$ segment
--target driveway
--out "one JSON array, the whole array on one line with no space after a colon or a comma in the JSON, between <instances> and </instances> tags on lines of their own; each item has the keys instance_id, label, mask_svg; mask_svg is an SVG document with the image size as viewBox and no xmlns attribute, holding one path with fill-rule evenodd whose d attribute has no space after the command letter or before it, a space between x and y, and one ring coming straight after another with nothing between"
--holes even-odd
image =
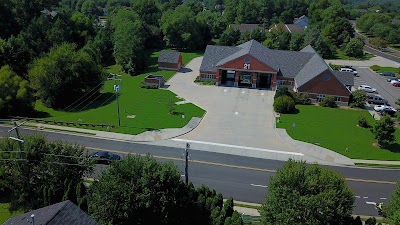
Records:
<instances>
[{"instance_id":1,"label":"driveway","mask_svg":"<svg viewBox=\"0 0 400 225\"><path fill-rule=\"evenodd\" d=\"M199 74L199 70L202 60L202 56L191 61L186 67L192 71L184 73L178 73L167 82L169 89L178 95L208 111L198 127L189 133L179 138L183 139L225 144L251 147L275 150L290 151L295 151L276 134L273 107L273 100L274 92L272 91L208 85L198 85L193 82Z\"/></svg>"}]
</instances>

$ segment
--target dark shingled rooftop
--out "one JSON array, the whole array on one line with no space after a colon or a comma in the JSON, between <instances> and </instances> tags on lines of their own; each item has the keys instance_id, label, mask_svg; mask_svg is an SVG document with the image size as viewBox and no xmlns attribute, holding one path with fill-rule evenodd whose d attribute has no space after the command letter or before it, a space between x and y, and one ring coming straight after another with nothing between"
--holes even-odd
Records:
<instances>
[{"instance_id":1,"label":"dark shingled rooftop","mask_svg":"<svg viewBox=\"0 0 400 225\"><path fill-rule=\"evenodd\" d=\"M250 55L267 65L273 68L276 72L280 71L280 73L283 77L294 78L298 88L325 71L328 71L339 79L343 84L348 85L354 84L354 77L347 76L337 71L334 72L310 45L297 52L298 51L286 51L269 49L253 39L247 42L235 47L233 46L220 46L208 45L206 49L200 69L203 72L216 72L218 67L223 65L226 63L245 55Z\"/></svg>"},{"instance_id":2,"label":"dark shingled rooftop","mask_svg":"<svg viewBox=\"0 0 400 225\"><path fill-rule=\"evenodd\" d=\"M179 59L180 52L176 51L161 51L158 59L158 63L178 63L178 59Z\"/></svg>"},{"instance_id":3,"label":"dark shingled rooftop","mask_svg":"<svg viewBox=\"0 0 400 225\"><path fill-rule=\"evenodd\" d=\"M6 221L3 225L31 225L31 215L34 214L35 225L100 225L83 211L73 203L68 200L38 209L10 219Z\"/></svg>"}]
</instances>

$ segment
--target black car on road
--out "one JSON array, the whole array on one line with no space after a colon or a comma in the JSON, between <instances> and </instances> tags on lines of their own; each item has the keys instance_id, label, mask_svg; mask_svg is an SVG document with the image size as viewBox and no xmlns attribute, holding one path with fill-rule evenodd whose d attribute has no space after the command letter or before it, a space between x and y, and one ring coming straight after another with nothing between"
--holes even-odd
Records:
<instances>
[{"instance_id":1,"label":"black car on road","mask_svg":"<svg viewBox=\"0 0 400 225\"><path fill-rule=\"evenodd\" d=\"M97 164L109 164L113 161L117 161L121 159L122 158L118 155L105 151L99 151L94 153L89 156L90 159L94 159L95 160Z\"/></svg>"}]
</instances>

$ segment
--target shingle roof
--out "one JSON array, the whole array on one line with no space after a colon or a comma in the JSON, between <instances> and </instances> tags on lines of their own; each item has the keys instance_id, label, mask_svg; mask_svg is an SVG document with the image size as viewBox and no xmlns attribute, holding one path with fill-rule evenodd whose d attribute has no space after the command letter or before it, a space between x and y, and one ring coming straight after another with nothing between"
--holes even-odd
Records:
<instances>
[{"instance_id":1,"label":"shingle roof","mask_svg":"<svg viewBox=\"0 0 400 225\"><path fill-rule=\"evenodd\" d=\"M293 33L304 33L304 28L296 24L285 24L285 26L288 32Z\"/></svg>"},{"instance_id":2,"label":"shingle roof","mask_svg":"<svg viewBox=\"0 0 400 225\"><path fill-rule=\"evenodd\" d=\"M162 62L167 63L178 63L179 55L180 57L180 52L176 51L161 51L158 59L158 63Z\"/></svg>"},{"instance_id":3,"label":"shingle roof","mask_svg":"<svg viewBox=\"0 0 400 225\"><path fill-rule=\"evenodd\" d=\"M83 211L69 200L62 202L45 207L24 214L10 219L6 221L3 225L31 225L31 215L34 214L35 225L90 225L100 225Z\"/></svg>"},{"instance_id":4,"label":"shingle roof","mask_svg":"<svg viewBox=\"0 0 400 225\"><path fill-rule=\"evenodd\" d=\"M226 63L245 55L250 55L267 65L287 78L294 78L298 88L305 84L322 73L326 71L333 74L332 70L326 63L310 45L307 46L300 51L293 51L273 50L267 48L255 40L252 40L235 47L225 46L215 46L211 45L207 46L201 66L199 71L206 72L216 72L218 67L223 65ZM342 74L334 74L344 85L351 85L354 80Z\"/></svg>"},{"instance_id":5,"label":"shingle roof","mask_svg":"<svg viewBox=\"0 0 400 225\"><path fill-rule=\"evenodd\" d=\"M350 72L333 71L333 73L344 85L349 86L354 86L354 74Z\"/></svg>"},{"instance_id":6,"label":"shingle roof","mask_svg":"<svg viewBox=\"0 0 400 225\"><path fill-rule=\"evenodd\" d=\"M327 70L331 70L330 68L321 57L317 54L313 54L313 55L309 61L304 66L295 78L297 88L299 88L308 82L322 73Z\"/></svg>"},{"instance_id":7,"label":"shingle roof","mask_svg":"<svg viewBox=\"0 0 400 225\"><path fill-rule=\"evenodd\" d=\"M263 27L259 24L232 24L229 26L235 30L239 30L242 33L247 32L251 32L258 28L262 28Z\"/></svg>"},{"instance_id":8,"label":"shingle roof","mask_svg":"<svg viewBox=\"0 0 400 225\"><path fill-rule=\"evenodd\" d=\"M308 22L308 17L305 15L300 16L302 17L296 18L295 18L293 23L296 24L297 24L302 21Z\"/></svg>"}]
</instances>

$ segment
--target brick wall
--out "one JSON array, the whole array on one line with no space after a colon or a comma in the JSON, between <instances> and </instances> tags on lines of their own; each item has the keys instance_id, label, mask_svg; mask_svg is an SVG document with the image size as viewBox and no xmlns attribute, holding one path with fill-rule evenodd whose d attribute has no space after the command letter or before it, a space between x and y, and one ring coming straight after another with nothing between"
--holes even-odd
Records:
<instances>
[{"instance_id":1,"label":"brick wall","mask_svg":"<svg viewBox=\"0 0 400 225\"><path fill-rule=\"evenodd\" d=\"M179 66L178 63L159 63L158 69L159 67L159 69L174 70L179 70Z\"/></svg>"},{"instance_id":2,"label":"brick wall","mask_svg":"<svg viewBox=\"0 0 400 225\"><path fill-rule=\"evenodd\" d=\"M250 58L250 62L247 64L250 64L250 68L248 69L247 70L252 71L256 70L260 71L271 72L276 72L274 69L267 65L266 65L255 58L249 55L245 55L229 62L219 67L228 69L233 68L231 69L238 68L236 69L246 70L245 68L244 67L245 62L245 58L248 57Z\"/></svg>"}]
</instances>

